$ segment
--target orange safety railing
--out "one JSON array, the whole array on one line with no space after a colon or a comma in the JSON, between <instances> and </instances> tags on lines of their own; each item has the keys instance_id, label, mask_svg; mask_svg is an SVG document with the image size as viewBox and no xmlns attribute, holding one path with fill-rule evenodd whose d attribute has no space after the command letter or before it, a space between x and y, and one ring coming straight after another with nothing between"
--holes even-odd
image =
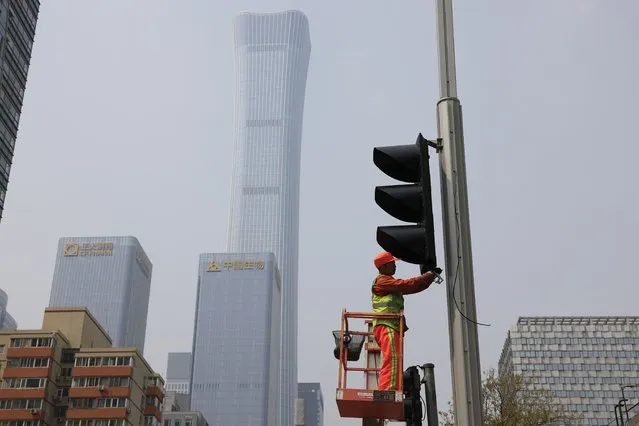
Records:
<instances>
[{"instance_id":1,"label":"orange safety railing","mask_svg":"<svg viewBox=\"0 0 639 426\"><path fill-rule=\"evenodd\" d=\"M404 332L403 310L396 314L379 314L368 312L348 312L343 308L342 313L340 332L339 351L340 356L338 376L338 389L347 389L347 372L352 371L366 372L373 371L379 371L381 368L374 368L348 367L347 352L347 348L345 348L344 337L347 334L352 336L359 335L367 337L372 336L373 332L350 331L349 326L348 319L362 319L366 320L383 319L399 319L400 324L399 337L399 352L398 356L399 366L399 371L403 372ZM403 390L403 374L401 374L398 389Z\"/></svg>"}]
</instances>

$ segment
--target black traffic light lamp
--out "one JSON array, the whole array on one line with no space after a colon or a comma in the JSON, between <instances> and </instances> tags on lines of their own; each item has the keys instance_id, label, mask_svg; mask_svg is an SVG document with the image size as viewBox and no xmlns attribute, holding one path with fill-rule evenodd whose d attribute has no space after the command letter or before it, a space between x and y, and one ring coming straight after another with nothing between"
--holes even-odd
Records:
<instances>
[{"instance_id":1,"label":"black traffic light lamp","mask_svg":"<svg viewBox=\"0 0 639 426\"><path fill-rule=\"evenodd\" d=\"M414 366L407 369L403 372L404 411L406 426L422 426L422 420L423 414L421 398L421 381L418 369Z\"/></svg>"},{"instance_id":2,"label":"black traffic light lamp","mask_svg":"<svg viewBox=\"0 0 639 426\"><path fill-rule=\"evenodd\" d=\"M437 266L435 247L429 156L428 148L432 143L424 138L420 133L415 144L373 148L373 163L388 176L406 184L401 185L379 186L375 187L375 201L383 210L395 218L414 225L382 226L377 228L377 242L385 250L408 263L419 264L422 273L431 270Z\"/></svg>"}]
</instances>

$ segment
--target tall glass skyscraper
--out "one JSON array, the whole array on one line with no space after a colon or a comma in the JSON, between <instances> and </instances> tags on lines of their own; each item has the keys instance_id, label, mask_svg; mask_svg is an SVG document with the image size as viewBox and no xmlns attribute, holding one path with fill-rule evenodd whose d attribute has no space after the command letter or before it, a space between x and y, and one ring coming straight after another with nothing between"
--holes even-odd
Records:
<instances>
[{"instance_id":1,"label":"tall glass skyscraper","mask_svg":"<svg viewBox=\"0 0 639 426\"><path fill-rule=\"evenodd\" d=\"M297 392L298 231L299 226L300 159L305 90L311 47L308 18L301 12L295 10L269 14L243 13L236 18L234 30L235 58L235 143L230 225L228 250L232 252L273 252L281 269L282 279L282 306L281 403L280 412L282 425L289 426L293 424L294 402Z\"/></svg>"},{"instance_id":2,"label":"tall glass skyscraper","mask_svg":"<svg viewBox=\"0 0 639 426\"><path fill-rule=\"evenodd\" d=\"M4 205L20 118L33 44L40 4L39 0L0 0L0 221L3 215Z\"/></svg>"},{"instance_id":3,"label":"tall glass skyscraper","mask_svg":"<svg viewBox=\"0 0 639 426\"><path fill-rule=\"evenodd\" d=\"M7 310L8 296L6 292L0 289L0 329L17 329L17 323L13 317L9 313Z\"/></svg>"},{"instance_id":4,"label":"tall glass skyscraper","mask_svg":"<svg viewBox=\"0 0 639 426\"><path fill-rule=\"evenodd\" d=\"M523 376L531 387L540 387L550 390L567 412L582 415L581 425L608 425L614 422L614 407L622 397L621 386L639 384L639 317L520 317L517 323L508 333L499 363L499 373L515 373ZM636 404L639 400L636 389L626 389L626 396L630 399L629 406Z\"/></svg>"},{"instance_id":5,"label":"tall glass skyscraper","mask_svg":"<svg viewBox=\"0 0 639 426\"><path fill-rule=\"evenodd\" d=\"M152 269L152 265L136 237L63 237L59 241L49 305L51 307L87 307L109 334L114 347L137 347L142 354L144 348Z\"/></svg>"},{"instance_id":6,"label":"tall glass skyscraper","mask_svg":"<svg viewBox=\"0 0 639 426\"><path fill-rule=\"evenodd\" d=\"M278 426L279 382L281 280L273 253L205 253L200 255L192 354L193 358L191 378L191 410L200 411L210 425L231 426Z\"/></svg>"}]
</instances>

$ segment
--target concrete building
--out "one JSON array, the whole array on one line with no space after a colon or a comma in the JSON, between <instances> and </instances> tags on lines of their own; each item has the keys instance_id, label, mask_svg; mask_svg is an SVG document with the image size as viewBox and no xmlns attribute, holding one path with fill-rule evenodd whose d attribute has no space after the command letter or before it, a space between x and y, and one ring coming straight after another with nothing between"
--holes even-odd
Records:
<instances>
[{"instance_id":1,"label":"concrete building","mask_svg":"<svg viewBox=\"0 0 639 426\"><path fill-rule=\"evenodd\" d=\"M323 419L324 408L323 401L323 396L320 383L298 383L298 396L304 403L304 426L324 426Z\"/></svg>"},{"instance_id":2,"label":"concrete building","mask_svg":"<svg viewBox=\"0 0 639 426\"><path fill-rule=\"evenodd\" d=\"M236 17L234 29L235 75L235 125L230 224L228 252L273 252L282 274L281 389L281 406L282 424L289 426L293 424L294 402L297 390L297 344L299 213L301 147L305 92L311 47L308 18L301 12L289 10L277 13L243 13Z\"/></svg>"},{"instance_id":3,"label":"concrete building","mask_svg":"<svg viewBox=\"0 0 639 426\"><path fill-rule=\"evenodd\" d=\"M280 278L274 255L270 253L205 253L200 255L193 343L193 358L190 397L192 410L200 411L211 425L243 425L280 426L277 420L279 396L280 305Z\"/></svg>"},{"instance_id":4,"label":"concrete building","mask_svg":"<svg viewBox=\"0 0 639 426\"><path fill-rule=\"evenodd\" d=\"M192 356L190 352L172 352L168 353L166 380L166 391L174 391L181 394L188 395L189 393L191 372L192 360Z\"/></svg>"},{"instance_id":5,"label":"concrete building","mask_svg":"<svg viewBox=\"0 0 639 426\"><path fill-rule=\"evenodd\" d=\"M2 0L0 4L0 145L0 222L2 219L10 173L18 131L27 79L40 4L39 0L30 0L12 1Z\"/></svg>"},{"instance_id":6,"label":"concrete building","mask_svg":"<svg viewBox=\"0 0 639 426\"><path fill-rule=\"evenodd\" d=\"M201 412L197 411L194 412L190 411L181 411L177 412L164 412L163 417L164 421L163 426L210 426L204 417Z\"/></svg>"},{"instance_id":7,"label":"concrete building","mask_svg":"<svg viewBox=\"0 0 639 426\"><path fill-rule=\"evenodd\" d=\"M136 237L125 237L64 237L59 240L49 306L54 307L86 306L104 327L113 340L113 345L117 347L136 347L142 354L144 349L152 270L152 265Z\"/></svg>"},{"instance_id":8,"label":"concrete building","mask_svg":"<svg viewBox=\"0 0 639 426\"><path fill-rule=\"evenodd\" d=\"M581 425L607 425L614 420L614 406L622 397L621 386L639 384L639 317L519 317L517 324L508 333L499 362L499 374L510 372L521 375L528 380L532 387L549 389L566 411L580 415L583 419Z\"/></svg>"},{"instance_id":9,"label":"concrete building","mask_svg":"<svg viewBox=\"0 0 639 426\"><path fill-rule=\"evenodd\" d=\"M0 289L0 329L17 329L17 323L13 317L9 313L7 310L8 300L8 296L6 292Z\"/></svg>"},{"instance_id":10,"label":"concrete building","mask_svg":"<svg viewBox=\"0 0 639 426\"><path fill-rule=\"evenodd\" d=\"M0 391L0 424L11 426L63 425L68 426L161 426L161 407L164 394L162 377L158 376L135 348L113 348L108 334L86 308L46 308L42 328L37 330L22 330L0 331L0 376L2 380Z\"/></svg>"}]
</instances>

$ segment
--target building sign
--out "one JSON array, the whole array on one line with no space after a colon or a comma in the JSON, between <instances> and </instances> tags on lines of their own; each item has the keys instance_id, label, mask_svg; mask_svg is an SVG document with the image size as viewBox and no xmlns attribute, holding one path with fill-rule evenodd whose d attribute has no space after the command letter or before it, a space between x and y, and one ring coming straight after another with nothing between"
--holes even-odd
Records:
<instances>
[{"instance_id":1,"label":"building sign","mask_svg":"<svg viewBox=\"0 0 639 426\"><path fill-rule=\"evenodd\" d=\"M219 272L223 269L244 270L260 270L264 269L265 263L264 261L250 260L242 260L228 261L220 262L216 260L212 260L207 267L207 272Z\"/></svg>"},{"instance_id":2,"label":"building sign","mask_svg":"<svg viewBox=\"0 0 639 426\"><path fill-rule=\"evenodd\" d=\"M75 243L66 243L64 246L63 253L65 257L70 256L113 256L113 243L85 243L81 244Z\"/></svg>"}]
</instances>

